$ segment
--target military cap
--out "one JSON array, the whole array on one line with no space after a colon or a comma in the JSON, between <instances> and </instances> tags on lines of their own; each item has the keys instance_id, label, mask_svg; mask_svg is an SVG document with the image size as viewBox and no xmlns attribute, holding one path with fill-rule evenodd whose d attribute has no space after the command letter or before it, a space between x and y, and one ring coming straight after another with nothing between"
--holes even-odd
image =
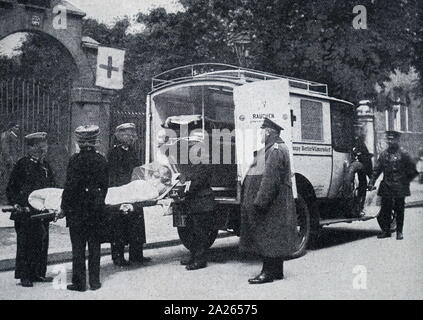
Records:
<instances>
[{"instance_id":1,"label":"military cap","mask_svg":"<svg viewBox=\"0 0 423 320\"><path fill-rule=\"evenodd\" d=\"M47 133L45 132L35 132L37 133L32 133L25 136L25 140L27 144L34 144L39 142L46 141L47 137Z\"/></svg>"},{"instance_id":2,"label":"military cap","mask_svg":"<svg viewBox=\"0 0 423 320\"><path fill-rule=\"evenodd\" d=\"M401 133L397 131L389 130L391 131L386 131L385 134L387 138L399 138L401 135Z\"/></svg>"},{"instance_id":3,"label":"military cap","mask_svg":"<svg viewBox=\"0 0 423 320\"><path fill-rule=\"evenodd\" d=\"M98 126L96 125L84 125L86 126L81 126L75 129L75 135L78 143L90 143L94 144L97 140L100 130Z\"/></svg>"},{"instance_id":4,"label":"military cap","mask_svg":"<svg viewBox=\"0 0 423 320\"><path fill-rule=\"evenodd\" d=\"M124 130L132 129L134 130L136 129L136 125L133 123L126 123L122 124L116 127L116 132Z\"/></svg>"},{"instance_id":5,"label":"military cap","mask_svg":"<svg viewBox=\"0 0 423 320\"><path fill-rule=\"evenodd\" d=\"M282 130L284 130L283 128L271 120L265 117L263 123L261 127L262 129L266 128L270 128L279 132Z\"/></svg>"}]
</instances>

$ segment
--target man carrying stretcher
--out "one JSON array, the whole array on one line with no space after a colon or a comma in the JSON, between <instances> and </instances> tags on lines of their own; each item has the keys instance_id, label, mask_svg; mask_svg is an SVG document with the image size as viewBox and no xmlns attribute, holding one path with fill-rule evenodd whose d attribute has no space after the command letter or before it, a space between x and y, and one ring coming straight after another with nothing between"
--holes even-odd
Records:
<instances>
[{"instance_id":1,"label":"man carrying stretcher","mask_svg":"<svg viewBox=\"0 0 423 320\"><path fill-rule=\"evenodd\" d=\"M139 262L143 263L148 262L152 259L143 256L143 246L146 241L143 208L134 204L130 204L121 206L120 213L114 214L113 219L114 234L111 246L112 252L112 258L115 265L122 266L127 266L131 262ZM132 173L134 168L141 164L133 148L134 144L137 139L136 126L132 123L125 123L116 127L115 135L117 142L109 152L108 156L109 170L109 187L119 187L127 184L131 182ZM129 263L124 257L124 247L129 242Z\"/></svg>"},{"instance_id":2,"label":"man carrying stretcher","mask_svg":"<svg viewBox=\"0 0 423 320\"><path fill-rule=\"evenodd\" d=\"M47 153L47 133L43 132L37 132L25 136L25 140L27 147L27 155L19 160L13 168L6 192L9 202L14 207L10 219L14 220L17 237L17 250L16 257L15 278L20 279L22 287L32 287L34 282L51 282L51 278L46 277L49 236L49 222L52 220L44 219L32 219L36 212L30 208L28 201L29 194L35 190L55 186L53 174L49 164L44 160Z\"/></svg>"}]
</instances>

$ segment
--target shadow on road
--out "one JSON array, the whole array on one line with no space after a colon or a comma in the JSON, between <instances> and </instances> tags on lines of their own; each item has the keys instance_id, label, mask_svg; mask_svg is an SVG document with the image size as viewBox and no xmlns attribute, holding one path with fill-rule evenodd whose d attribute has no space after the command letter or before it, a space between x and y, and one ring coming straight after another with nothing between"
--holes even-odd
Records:
<instances>
[{"instance_id":1,"label":"shadow on road","mask_svg":"<svg viewBox=\"0 0 423 320\"><path fill-rule=\"evenodd\" d=\"M353 229L345 227L327 227L322 230L316 243L308 248L310 250L315 250L327 248L348 243L368 238L373 237L380 233L380 230L375 230Z\"/></svg>"},{"instance_id":2,"label":"shadow on road","mask_svg":"<svg viewBox=\"0 0 423 320\"><path fill-rule=\"evenodd\" d=\"M318 241L310 250L314 251L348 243L376 236L380 230L365 230L337 227L327 227L322 230L321 235ZM189 255L189 251L181 246L173 248L176 249L161 255L154 255L152 262L145 264L138 263L130 265L129 267L121 267L114 266L112 262L102 266L101 271L103 282L115 274L122 272L139 270L162 264L173 264L179 268L184 268L180 264L180 259ZM209 249L208 256L208 262L216 264L223 264L233 262L253 262L260 261L260 257L252 254L240 253L238 245L238 241L231 241L228 243L219 243L219 240L213 247ZM147 255L150 250L146 250Z\"/></svg>"}]
</instances>

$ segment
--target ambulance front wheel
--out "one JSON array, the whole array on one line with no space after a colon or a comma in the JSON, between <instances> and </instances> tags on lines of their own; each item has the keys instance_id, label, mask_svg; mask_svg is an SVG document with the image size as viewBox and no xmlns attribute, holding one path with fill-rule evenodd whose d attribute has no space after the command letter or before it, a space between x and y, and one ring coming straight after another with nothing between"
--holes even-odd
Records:
<instances>
[{"instance_id":1,"label":"ambulance front wheel","mask_svg":"<svg viewBox=\"0 0 423 320\"><path fill-rule=\"evenodd\" d=\"M183 245L190 251L193 247L194 239L194 235L193 230L191 226L192 224L189 220L186 227L178 227L177 229L179 237ZM210 248L213 244L216 239L218 234L218 230L210 230L208 233L207 238L208 236L207 248Z\"/></svg>"}]
</instances>

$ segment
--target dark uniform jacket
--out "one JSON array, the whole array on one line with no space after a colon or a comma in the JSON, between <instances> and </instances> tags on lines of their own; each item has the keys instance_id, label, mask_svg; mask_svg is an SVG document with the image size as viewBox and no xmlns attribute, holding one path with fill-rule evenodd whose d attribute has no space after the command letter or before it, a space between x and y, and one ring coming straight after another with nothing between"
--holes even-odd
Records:
<instances>
[{"instance_id":1,"label":"dark uniform jacket","mask_svg":"<svg viewBox=\"0 0 423 320\"><path fill-rule=\"evenodd\" d=\"M133 170L135 167L139 166L140 162L135 152L130 148L127 149L121 145L115 145L108 154L107 158L109 166L109 178L110 187L115 187L130 183Z\"/></svg>"},{"instance_id":2,"label":"dark uniform jacket","mask_svg":"<svg viewBox=\"0 0 423 320\"><path fill-rule=\"evenodd\" d=\"M370 154L366 145L361 137L356 137L354 138L353 147L355 152L359 153L358 157L359 163L360 161L363 165L363 171L370 177L372 173L372 160L371 162L372 155Z\"/></svg>"},{"instance_id":3,"label":"dark uniform jacket","mask_svg":"<svg viewBox=\"0 0 423 320\"><path fill-rule=\"evenodd\" d=\"M25 207L30 207L28 200L28 196L35 190L51 187L55 187L55 183L53 173L49 165L46 161L39 161L26 155L17 162L12 171L6 191L9 202L11 205L18 204ZM16 216L12 215L13 220Z\"/></svg>"},{"instance_id":4,"label":"dark uniform jacket","mask_svg":"<svg viewBox=\"0 0 423 320\"><path fill-rule=\"evenodd\" d=\"M61 207L66 216L68 225L81 223L98 224L102 221L102 217L105 203L104 201L108 190L108 168L106 159L92 148L83 148L80 152L72 156L68 164L66 181L62 197Z\"/></svg>"},{"instance_id":5,"label":"dark uniform jacket","mask_svg":"<svg viewBox=\"0 0 423 320\"><path fill-rule=\"evenodd\" d=\"M265 148L258 151L243 183L241 211L241 232L240 247L242 251L252 252L265 257L287 257L294 251L296 235L296 221L295 204L293 196L289 152L281 138L277 137L266 142Z\"/></svg>"},{"instance_id":6,"label":"dark uniform jacket","mask_svg":"<svg viewBox=\"0 0 423 320\"><path fill-rule=\"evenodd\" d=\"M205 212L212 212L215 208L214 194L211 188L212 169L212 165L204 164L182 164L178 166L180 173L180 180L183 182L190 181L190 187L184 202L190 214L202 213Z\"/></svg>"},{"instance_id":7,"label":"dark uniform jacket","mask_svg":"<svg viewBox=\"0 0 423 320\"><path fill-rule=\"evenodd\" d=\"M378 195L384 197L394 197L398 198L405 197L410 195L410 182L417 176L416 166L408 153L401 148L395 150L387 149L382 152L378 159L374 168L371 182L372 186L382 172L384 176L379 186Z\"/></svg>"}]
</instances>

